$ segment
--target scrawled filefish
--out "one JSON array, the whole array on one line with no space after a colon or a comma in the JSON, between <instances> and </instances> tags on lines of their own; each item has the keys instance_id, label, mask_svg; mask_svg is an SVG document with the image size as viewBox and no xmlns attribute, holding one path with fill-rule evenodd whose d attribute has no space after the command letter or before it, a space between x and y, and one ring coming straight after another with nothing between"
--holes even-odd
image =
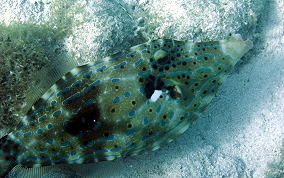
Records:
<instances>
[{"instance_id":1,"label":"scrawled filefish","mask_svg":"<svg viewBox=\"0 0 284 178\"><path fill-rule=\"evenodd\" d=\"M192 43L173 40L159 39L135 46L129 49L86 65L76 67L61 78L34 104L15 130L1 139L0 144L0 173L3 178L17 163L28 168L58 164L79 164L111 160L129 155L135 155L153 151L171 141L185 131L201 114L210 102L217 90L238 61L253 45L250 40L243 41L240 35L236 34L225 40L210 42Z\"/></svg>"}]
</instances>

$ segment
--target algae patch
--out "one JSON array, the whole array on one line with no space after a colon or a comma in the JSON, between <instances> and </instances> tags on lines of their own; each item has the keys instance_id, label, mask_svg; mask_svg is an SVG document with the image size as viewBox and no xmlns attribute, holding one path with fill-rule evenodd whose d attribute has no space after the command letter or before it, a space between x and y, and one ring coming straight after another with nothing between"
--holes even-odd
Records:
<instances>
[{"instance_id":1,"label":"algae patch","mask_svg":"<svg viewBox=\"0 0 284 178\"><path fill-rule=\"evenodd\" d=\"M1 103L0 112L0 135L1 137L17 124L26 111L22 110L22 109L25 104L26 92L29 88L29 83L37 71L41 69L44 65L51 61L57 60L62 55L67 53L64 43L65 38L72 34L72 27L77 21L72 20L76 11L72 5L70 0L66 2L53 2L51 13L52 18L47 21L39 23L32 19L24 22L20 21L14 21L9 24L5 24L4 22L0 22L0 83L1 81L0 90L0 99Z\"/></svg>"}]
</instances>

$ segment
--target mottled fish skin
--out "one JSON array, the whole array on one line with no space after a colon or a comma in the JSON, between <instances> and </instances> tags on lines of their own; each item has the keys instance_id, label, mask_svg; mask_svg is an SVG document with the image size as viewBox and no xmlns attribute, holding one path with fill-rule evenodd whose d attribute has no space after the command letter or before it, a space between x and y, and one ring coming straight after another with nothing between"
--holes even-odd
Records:
<instances>
[{"instance_id":1,"label":"mottled fish skin","mask_svg":"<svg viewBox=\"0 0 284 178\"><path fill-rule=\"evenodd\" d=\"M211 42L192 43L173 40L159 39L135 46L129 49L98 61L74 68L53 85L31 108L22 122L14 131L1 139L0 144L0 174L3 178L15 165L20 164L24 167L36 167L57 164L79 164L111 160L129 155L134 155L154 151L183 133L201 114L205 109L218 89L241 56L253 46L251 40L243 41L239 35L233 35L230 39Z\"/></svg>"}]
</instances>

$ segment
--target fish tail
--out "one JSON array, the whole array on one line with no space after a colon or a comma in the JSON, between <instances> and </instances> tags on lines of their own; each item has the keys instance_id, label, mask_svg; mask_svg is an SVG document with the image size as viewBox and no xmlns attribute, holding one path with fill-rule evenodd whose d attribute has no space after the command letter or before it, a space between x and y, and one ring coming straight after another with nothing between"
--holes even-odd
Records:
<instances>
[{"instance_id":1,"label":"fish tail","mask_svg":"<svg viewBox=\"0 0 284 178\"><path fill-rule=\"evenodd\" d=\"M9 135L7 135L0 139L0 176L1 178L8 174L11 169L18 164L17 157L18 157L19 149L19 144L16 144L15 141L10 138Z\"/></svg>"}]
</instances>

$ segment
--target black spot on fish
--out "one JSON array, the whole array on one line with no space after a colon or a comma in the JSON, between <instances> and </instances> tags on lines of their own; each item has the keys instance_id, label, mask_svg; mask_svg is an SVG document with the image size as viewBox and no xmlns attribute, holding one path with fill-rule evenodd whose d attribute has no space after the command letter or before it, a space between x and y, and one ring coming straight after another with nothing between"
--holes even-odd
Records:
<instances>
[{"instance_id":1,"label":"black spot on fish","mask_svg":"<svg viewBox=\"0 0 284 178\"><path fill-rule=\"evenodd\" d=\"M159 72L163 72L164 70L163 66L162 68L161 66L159 69Z\"/></svg>"},{"instance_id":2,"label":"black spot on fish","mask_svg":"<svg viewBox=\"0 0 284 178\"><path fill-rule=\"evenodd\" d=\"M152 67L154 70L158 69L157 65L155 64L153 64Z\"/></svg>"},{"instance_id":3,"label":"black spot on fish","mask_svg":"<svg viewBox=\"0 0 284 178\"><path fill-rule=\"evenodd\" d=\"M159 90L163 89L163 88L165 85L165 83L159 78L158 77L157 84L157 85L155 89Z\"/></svg>"},{"instance_id":4,"label":"black spot on fish","mask_svg":"<svg viewBox=\"0 0 284 178\"><path fill-rule=\"evenodd\" d=\"M167 55L163 57L158 59L157 62L159 65L163 65L167 64L168 61L170 61L170 58L168 54Z\"/></svg>"},{"instance_id":5,"label":"black spot on fish","mask_svg":"<svg viewBox=\"0 0 284 178\"><path fill-rule=\"evenodd\" d=\"M83 133L93 128L95 123L94 121L100 120L101 115L100 110L100 109L96 103L94 103L90 105L83 108L79 110L77 114L73 115L73 117L71 117L68 123L64 126L64 130L68 133L75 136L76 135L77 135L81 132Z\"/></svg>"},{"instance_id":6,"label":"black spot on fish","mask_svg":"<svg viewBox=\"0 0 284 178\"><path fill-rule=\"evenodd\" d=\"M156 78L152 75L148 75L150 76L146 77L146 81L147 81L144 88L146 97L148 99L150 99L155 90L155 80Z\"/></svg>"},{"instance_id":7,"label":"black spot on fish","mask_svg":"<svg viewBox=\"0 0 284 178\"><path fill-rule=\"evenodd\" d=\"M141 83L145 82L144 81L144 78L142 77L140 77L138 81Z\"/></svg>"},{"instance_id":8,"label":"black spot on fish","mask_svg":"<svg viewBox=\"0 0 284 178\"><path fill-rule=\"evenodd\" d=\"M105 136L106 138L110 136L109 133L108 134L107 132L103 134L104 138Z\"/></svg>"}]
</instances>

